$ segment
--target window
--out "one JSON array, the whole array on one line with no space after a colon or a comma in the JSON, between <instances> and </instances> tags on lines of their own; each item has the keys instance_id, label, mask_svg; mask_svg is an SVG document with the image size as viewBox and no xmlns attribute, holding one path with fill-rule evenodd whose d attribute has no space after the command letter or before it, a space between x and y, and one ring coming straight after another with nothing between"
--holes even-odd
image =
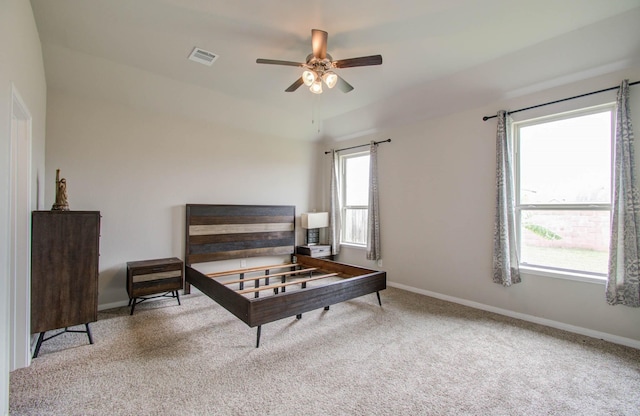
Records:
<instances>
[{"instance_id":1,"label":"window","mask_svg":"<svg viewBox=\"0 0 640 416\"><path fill-rule=\"evenodd\" d=\"M604 277L607 272L609 238L610 232L612 149L615 111L613 105L608 105L544 118L514 123L516 188L516 214L521 266L545 269L552 272L570 272Z\"/></svg>"},{"instance_id":2,"label":"window","mask_svg":"<svg viewBox=\"0 0 640 416\"><path fill-rule=\"evenodd\" d=\"M341 243L366 246L367 238L368 204L369 194L369 151L340 156L341 181L342 197L343 204L342 211L342 220Z\"/></svg>"}]
</instances>

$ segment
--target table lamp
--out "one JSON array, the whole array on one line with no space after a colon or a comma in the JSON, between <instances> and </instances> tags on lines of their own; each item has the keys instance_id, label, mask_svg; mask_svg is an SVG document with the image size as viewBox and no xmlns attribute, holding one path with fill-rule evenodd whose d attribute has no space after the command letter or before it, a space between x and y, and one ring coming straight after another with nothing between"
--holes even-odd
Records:
<instances>
[{"instance_id":1,"label":"table lamp","mask_svg":"<svg viewBox=\"0 0 640 416\"><path fill-rule=\"evenodd\" d=\"M301 224L302 228L307 229L307 245L314 245L319 243L319 229L324 228L329 226L329 212L314 212L312 213L303 213L301 216Z\"/></svg>"}]
</instances>

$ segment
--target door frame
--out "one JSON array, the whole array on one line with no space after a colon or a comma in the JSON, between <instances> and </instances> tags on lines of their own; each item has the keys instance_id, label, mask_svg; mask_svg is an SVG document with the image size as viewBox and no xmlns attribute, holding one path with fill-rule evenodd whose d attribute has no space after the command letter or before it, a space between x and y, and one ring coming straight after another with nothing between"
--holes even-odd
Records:
<instances>
[{"instance_id":1,"label":"door frame","mask_svg":"<svg viewBox=\"0 0 640 416\"><path fill-rule=\"evenodd\" d=\"M10 297L10 371L18 368L30 366L31 361L31 348L30 319L31 299L30 292L31 288L30 279L31 213L32 141L32 117L29 110L13 82L11 88L10 187L9 201L10 229L9 254L10 275L9 279L10 287L9 293Z\"/></svg>"}]
</instances>

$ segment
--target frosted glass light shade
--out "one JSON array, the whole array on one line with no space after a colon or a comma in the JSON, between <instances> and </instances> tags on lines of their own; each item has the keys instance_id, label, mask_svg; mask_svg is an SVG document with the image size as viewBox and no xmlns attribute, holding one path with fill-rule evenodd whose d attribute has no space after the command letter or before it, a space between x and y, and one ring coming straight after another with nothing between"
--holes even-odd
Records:
<instances>
[{"instance_id":1,"label":"frosted glass light shade","mask_svg":"<svg viewBox=\"0 0 640 416\"><path fill-rule=\"evenodd\" d=\"M328 88L332 88L336 85L338 78L336 74L332 72L327 72L322 77L324 81Z\"/></svg>"},{"instance_id":2,"label":"frosted glass light shade","mask_svg":"<svg viewBox=\"0 0 640 416\"><path fill-rule=\"evenodd\" d=\"M305 85L310 86L316 81L317 77L316 73L313 71L305 70L302 75L302 78Z\"/></svg>"},{"instance_id":3,"label":"frosted glass light shade","mask_svg":"<svg viewBox=\"0 0 640 416\"><path fill-rule=\"evenodd\" d=\"M320 80L317 80L311 85L310 90L313 93L317 94L321 94L322 92L322 84Z\"/></svg>"},{"instance_id":4,"label":"frosted glass light shade","mask_svg":"<svg viewBox=\"0 0 640 416\"><path fill-rule=\"evenodd\" d=\"M324 228L329 226L329 212L317 212L315 213L303 213L301 216L301 224L302 228L309 229Z\"/></svg>"}]
</instances>

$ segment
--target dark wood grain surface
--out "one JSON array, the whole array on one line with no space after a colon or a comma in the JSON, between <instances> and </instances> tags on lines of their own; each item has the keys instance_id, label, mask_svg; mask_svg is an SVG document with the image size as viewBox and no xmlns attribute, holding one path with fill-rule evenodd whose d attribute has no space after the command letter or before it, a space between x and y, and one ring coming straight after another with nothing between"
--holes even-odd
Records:
<instances>
[{"instance_id":1,"label":"dark wood grain surface","mask_svg":"<svg viewBox=\"0 0 640 416\"><path fill-rule=\"evenodd\" d=\"M99 240L100 234L100 213L92 211L34 211L32 217L31 307L31 332L35 333L97 321L98 289Z\"/></svg>"},{"instance_id":2,"label":"dark wood grain surface","mask_svg":"<svg viewBox=\"0 0 640 416\"><path fill-rule=\"evenodd\" d=\"M297 267L338 276L341 280L310 286L302 285L300 289L285 292L276 290L272 294L250 298L241 293L256 295L265 288L235 290L223 282L216 281L216 277L239 275L256 271L256 269L236 270L231 273L215 273L210 276L205 275L192 266L197 263L228 259L278 255L293 255L295 247L295 206L274 206L208 205L188 204L186 208L185 281L185 293L189 293L189 284L193 285L248 325L253 327L328 306L364 295L378 292L386 288L386 272L300 255L296 256ZM291 281L265 287L277 287L298 284ZM314 278L310 276L309 281L320 282L320 276ZM287 266L279 265L272 267L281 269ZM266 273L265 268L257 268ZM260 334L258 329L258 346Z\"/></svg>"},{"instance_id":3,"label":"dark wood grain surface","mask_svg":"<svg viewBox=\"0 0 640 416\"><path fill-rule=\"evenodd\" d=\"M185 264L191 264L212 261L263 256L276 256L293 254L295 245L295 206L243 205L218 205L186 204L186 227Z\"/></svg>"},{"instance_id":4,"label":"dark wood grain surface","mask_svg":"<svg viewBox=\"0 0 640 416\"><path fill-rule=\"evenodd\" d=\"M141 297L157 293L175 291L183 288L183 264L182 260L175 258L167 258L135 261L127 262L127 292L130 298ZM144 277L144 279L135 279L140 277Z\"/></svg>"}]
</instances>

